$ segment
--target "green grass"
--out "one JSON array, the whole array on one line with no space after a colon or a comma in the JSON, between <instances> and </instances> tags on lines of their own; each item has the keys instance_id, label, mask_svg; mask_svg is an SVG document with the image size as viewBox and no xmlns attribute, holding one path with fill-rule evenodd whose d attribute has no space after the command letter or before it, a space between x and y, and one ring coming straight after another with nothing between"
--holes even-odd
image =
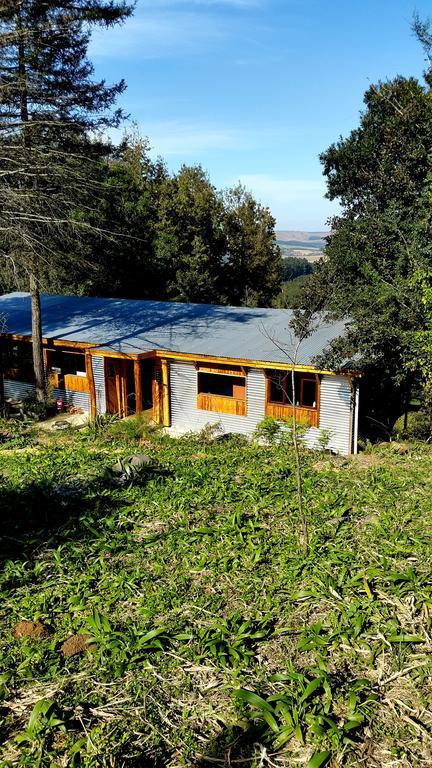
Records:
<instances>
[{"instance_id":1,"label":"green grass","mask_svg":"<svg viewBox=\"0 0 432 768\"><path fill-rule=\"evenodd\" d=\"M305 766L417 766L430 764L432 733L431 691L432 539L432 448L413 443L402 456L383 445L353 460L303 453L305 503L310 524L311 548L307 557L300 546L293 457L286 445L262 447L236 436L211 442L189 437L175 441L130 420L102 424L96 429L36 435L0 445L0 723L0 766L155 766ZM11 630L20 620L41 620L53 633L44 641L16 640ZM85 653L64 659L59 647L72 633L89 633L92 647ZM137 452L148 454L152 463L122 475L109 469Z\"/></svg>"}]
</instances>

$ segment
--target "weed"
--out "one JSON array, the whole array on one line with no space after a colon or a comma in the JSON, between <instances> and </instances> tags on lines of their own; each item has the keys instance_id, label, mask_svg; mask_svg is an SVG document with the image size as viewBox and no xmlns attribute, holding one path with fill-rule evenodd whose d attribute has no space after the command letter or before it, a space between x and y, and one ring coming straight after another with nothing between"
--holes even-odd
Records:
<instances>
[{"instance_id":1,"label":"weed","mask_svg":"<svg viewBox=\"0 0 432 768\"><path fill-rule=\"evenodd\" d=\"M0 764L14 767L64 765L86 768L115 765L205 765L207 757L221 765L239 760L251 766L328 765L350 766L367 762L388 768L409 753L412 764L429 764L430 642L432 600L430 541L432 537L430 447L411 444L406 455L375 448L373 455L315 467L317 457L302 451L303 497L310 530L310 546L307 555L298 541L299 515L296 493L295 459L289 440L275 440L265 447L238 437L202 440L195 435L175 441L137 420L105 419L80 431L31 433L31 450L0 450L0 695L2 699ZM25 622L40 622L51 630L42 643L14 637L13 627ZM89 652L65 655L60 651L67 638L85 636ZM113 482L106 469L118 463L125 482ZM126 471L133 455L142 457L142 471Z\"/></svg>"}]
</instances>

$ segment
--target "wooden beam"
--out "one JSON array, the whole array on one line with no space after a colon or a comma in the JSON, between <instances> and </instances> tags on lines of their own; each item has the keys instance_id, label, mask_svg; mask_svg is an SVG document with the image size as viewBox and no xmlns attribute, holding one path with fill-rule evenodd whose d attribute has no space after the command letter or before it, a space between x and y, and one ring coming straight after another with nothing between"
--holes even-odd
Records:
<instances>
[{"instance_id":1,"label":"wooden beam","mask_svg":"<svg viewBox=\"0 0 432 768\"><path fill-rule=\"evenodd\" d=\"M128 360L142 359L143 355L136 353L125 353L107 350L96 349L92 349L92 354L96 356L102 356L100 357ZM149 356L155 356L153 354Z\"/></svg>"},{"instance_id":2,"label":"wooden beam","mask_svg":"<svg viewBox=\"0 0 432 768\"><path fill-rule=\"evenodd\" d=\"M89 386L90 400L90 414L92 419L96 418L97 413L96 400L96 393L95 384L92 365L91 354L87 351L85 355L86 372Z\"/></svg>"},{"instance_id":3,"label":"wooden beam","mask_svg":"<svg viewBox=\"0 0 432 768\"><path fill-rule=\"evenodd\" d=\"M104 357L138 360L153 358L199 363L204 363L244 366L248 368L254 368L278 370L292 370L292 363L286 363L258 360L248 360L241 358L236 358L189 353L174 352L157 349L141 353L125 353L106 350L96 349L94 344L90 344L86 342L70 342L59 339L51 340L44 338L43 345L79 347L92 350L92 354ZM354 370L338 371L317 368L311 365L295 365L295 371L336 376L362 377L362 372ZM1 334L13 340L31 341L31 336L22 336L10 334Z\"/></svg>"},{"instance_id":4,"label":"wooden beam","mask_svg":"<svg viewBox=\"0 0 432 768\"><path fill-rule=\"evenodd\" d=\"M153 357L197 363L198 364L203 363L220 364L229 365L244 366L248 368L259 368L273 370L285 370L290 371L292 368L292 363L282 363L259 360L247 360L238 358L234 358L210 356L199 354L174 352L158 350L154 350ZM351 371L345 371L341 372L324 369L319 369L313 366L294 365L294 371L300 372L331 375L336 376L340 375L347 376L361 376L361 372Z\"/></svg>"},{"instance_id":5,"label":"wooden beam","mask_svg":"<svg viewBox=\"0 0 432 768\"><path fill-rule=\"evenodd\" d=\"M164 426L168 427L171 425L170 410L169 376L169 368L167 359L161 359L162 375L162 422Z\"/></svg>"},{"instance_id":6,"label":"wooden beam","mask_svg":"<svg viewBox=\"0 0 432 768\"><path fill-rule=\"evenodd\" d=\"M141 364L139 360L134 360L134 375L135 389L136 411L137 416L142 413L142 395Z\"/></svg>"}]
</instances>

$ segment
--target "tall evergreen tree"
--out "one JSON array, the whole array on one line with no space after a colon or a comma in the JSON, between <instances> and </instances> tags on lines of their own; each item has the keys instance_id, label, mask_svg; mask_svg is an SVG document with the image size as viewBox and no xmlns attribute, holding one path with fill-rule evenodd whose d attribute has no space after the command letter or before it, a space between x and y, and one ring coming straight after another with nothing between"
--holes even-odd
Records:
<instances>
[{"instance_id":1,"label":"tall evergreen tree","mask_svg":"<svg viewBox=\"0 0 432 768\"><path fill-rule=\"evenodd\" d=\"M84 222L78 211L80 207L89 205L94 193L88 164L102 149L102 145L88 139L88 134L119 123L122 115L120 110L112 111L116 98L125 88L123 81L111 86L94 79L93 66L86 56L92 26L108 27L121 22L132 13L132 6L120 0L4 0L0 7L0 243L2 256L25 270L28 276L32 307L33 355L37 397L44 397L44 375L39 287L39 274L42 263L51 263L56 254L52 246L54 238L66 240L83 232ZM67 258L66 247L61 258Z\"/></svg>"},{"instance_id":2,"label":"tall evergreen tree","mask_svg":"<svg viewBox=\"0 0 432 768\"><path fill-rule=\"evenodd\" d=\"M184 301L217 303L221 301L220 282L225 245L223 230L223 203L215 188L211 183L206 172L199 166L183 166L178 173L166 179L161 188L155 249L159 257L165 260L167 279L167 298Z\"/></svg>"},{"instance_id":3,"label":"tall evergreen tree","mask_svg":"<svg viewBox=\"0 0 432 768\"><path fill-rule=\"evenodd\" d=\"M239 185L225 193L225 209L224 232L226 239L226 257L224 265L225 278L224 282L227 287L229 302L235 305L269 306L280 289L282 280L282 263L281 252L275 238L275 220L268 209L257 202L243 186Z\"/></svg>"}]
</instances>

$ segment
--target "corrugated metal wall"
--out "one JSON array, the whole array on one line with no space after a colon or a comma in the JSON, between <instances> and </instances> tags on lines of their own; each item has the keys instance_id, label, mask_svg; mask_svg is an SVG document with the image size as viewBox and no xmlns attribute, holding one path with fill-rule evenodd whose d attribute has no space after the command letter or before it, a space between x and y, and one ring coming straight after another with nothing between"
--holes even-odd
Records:
<instances>
[{"instance_id":1,"label":"corrugated metal wall","mask_svg":"<svg viewBox=\"0 0 432 768\"><path fill-rule=\"evenodd\" d=\"M96 405L97 413L102 414L106 413L106 400L105 377L105 369L104 362L105 358L101 356L95 355L91 357L91 360L95 385L96 399Z\"/></svg>"},{"instance_id":2,"label":"corrugated metal wall","mask_svg":"<svg viewBox=\"0 0 432 768\"><path fill-rule=\"evenodd\" d=\"M64 403L71 404L76 407L82 410L83 412L90 413L90 395L86 393L69 390L53 389L53 398L56 400L61 398Z\"/></svg>"},{"instance_id":3,"label":"corrugated metal wall","mask_svg":"<svg viewBox=\"0 0 432 768\"><path fill-rule=\"evenodd\" d=\"M320 429L328 430L330 434L329 448L344 455L350 453L352 437L353 420L351 416L352 402L352 392L348 377L342 376L323 376L321 381L320 424Z\"/></svg>"},{"instance_id":4,"label":"corrugated metal wall","mask_svg":"<svg viewBox=\"0 0 432 768\"><path fill-rule=\"evenodd\" d=\"M253 432L256 426L264 417L265 389L265 378L262 370L250 369L247 376L247 416L240 416L211 412L197 409L196 405L197 397L197 372L193 364L183 363L171 363L170 368L171 421L173 430L178 432L199 431L207 424L213 424L220 423L225 432L233 432L247 434Z\"/></svg>"},{"instance_id":5,"label":"corrugated metal wall","mask_svg":"<svg viewBox=\"0 0 432 768\"><path fill-rule=\"evenodd\" d=\"M61 398L64 403L71 404L85 412L90 412L90 397L88 393L78 392L60 389L53 389L52 396L54 400ZM11 398L17 400L21 400L34 394L35 388L34 384L10 380L4 380L4 393L6 399Z\"/></svg>"},{"instance_id":6,"label":"corrugated metal wall","mask_svg":"<svg viewBox=\"0 0 432 768\"><path fill-rule=\"evenodd\" d=\"M15 400L21 400L25 398L34 394L35 388L34 384L17 381L4 379L4 393L5 399L11 398Z\"/></svg>"},{"instance_id":7,"label":"corrugated metal wall","mask_svg":"<svg viewBox=\"0 0 432 768\"><path fill-rule=\"evenodd\" d=\"M265 377L262 369L250 369L247 376L247 416L243 417L200 410L196 408L197 385L197 373L193 364L181 363L172 363L170 367L171 399L171 414L173 431L198 431L208 424L221 423L225 432L252 433L265 414ZM351 404L351 390L348 378L341 376L323 376L321 383L320 427L310 429L305 436L305 441L309 448L319 447L320 430L327 430L331 436L327 447L338 453L345 454L350 453L352 421L350 417Z\"/></svg>"}]
</instances>

